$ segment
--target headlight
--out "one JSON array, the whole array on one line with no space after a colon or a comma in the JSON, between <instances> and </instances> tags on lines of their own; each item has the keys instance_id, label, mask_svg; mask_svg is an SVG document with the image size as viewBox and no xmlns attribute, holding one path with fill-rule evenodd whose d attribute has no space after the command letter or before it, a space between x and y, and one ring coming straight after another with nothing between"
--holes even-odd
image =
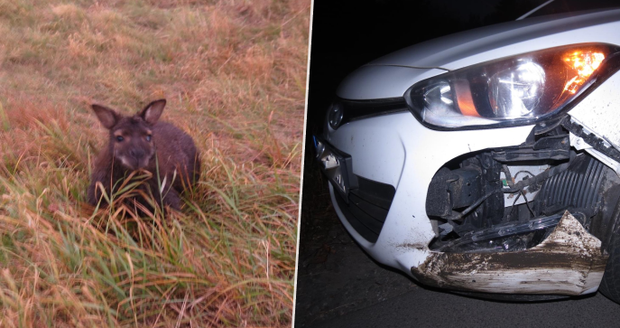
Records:
<instances>
[{"instance_id":1,"label":"headlight","mask_svg":"<svg viewBox=\"0 0 620 328\"><path fill-rule=\"evenodd\" d=\"M554 48L506 58L457 70L415 84L405 94L406 101L413 114L424 124L439 128L466 128L530 124L559 112L594 83L604 70L610 57L618 52L618 48L600 44L590 44Z\"/></svg>"}]
</instances>

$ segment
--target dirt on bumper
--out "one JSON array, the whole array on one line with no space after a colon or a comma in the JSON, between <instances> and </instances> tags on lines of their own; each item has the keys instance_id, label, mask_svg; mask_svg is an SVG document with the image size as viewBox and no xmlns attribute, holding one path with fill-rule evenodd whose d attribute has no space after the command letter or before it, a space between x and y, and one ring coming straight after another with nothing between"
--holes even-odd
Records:
<instances>
[{"instance_id":1,"label":"dirt on bumper","mask_svg":"<svg viewBox=\"0 0 620 328\"><path fill-rule=\"evenodd\" d=\"M608 256L601 248L601 241L586 231L578 220L573 217L568 211L563 216L551 234L539 245L523 251L490 253L431 253L427 260L417 267L412 267L411 272L415 278L426 285L455 290L498 293L579 295L596 291L603 276Z\"/></svg>"}]
</instances>

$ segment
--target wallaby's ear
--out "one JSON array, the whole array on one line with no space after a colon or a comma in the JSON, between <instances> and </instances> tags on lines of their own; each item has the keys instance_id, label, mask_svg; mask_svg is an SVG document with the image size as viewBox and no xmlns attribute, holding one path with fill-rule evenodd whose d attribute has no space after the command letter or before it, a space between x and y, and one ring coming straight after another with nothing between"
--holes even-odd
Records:
<instances>
[{"instance_id":1,"label":"wallaby's ear","mask_svg":"<svg viewBox=\"0 0 620 328\"><path fill-rule=\"evenodd\" d=\"M101 105L93 104L92 108L99 120L105 128L110 129L115 126L118 121L121 117L118 113L111 109Z\"/></svg>"},{"instance_id":2,"label":"wallaby's ear","mask_svg":"<svg viewBox=\"0 0 620 328\"><path fill-rule=\"evenodd\" d=\"M148 123L152 125L156 123L160 117L166 104L166 99L161 99L152 102L149 104L141 111L137 114L140 116Z\"/></svg>"}]
</instances>

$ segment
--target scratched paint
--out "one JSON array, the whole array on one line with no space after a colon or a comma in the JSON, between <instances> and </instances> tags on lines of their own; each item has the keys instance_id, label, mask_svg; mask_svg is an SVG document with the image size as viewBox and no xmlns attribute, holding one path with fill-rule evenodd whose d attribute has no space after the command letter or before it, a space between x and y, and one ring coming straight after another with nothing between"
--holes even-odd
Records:
<instances>
[{"instance_id":1,"label":"scratched paint","mask_svg":"<svg viewBox=\"0 0 620 328\"><path fill-rule=\"evenodd\" d=\"M532 248L523 251L490 253L447 253L431 252L427 260L417 267L412 267L411 271L414 277L424 284L448 289L481 292L527 294L552 294L579 295L596 291L604 272L608 256L601 248L601 241L586 231L578 220L567 211L553 231L543 242Z\"/></svg>"}]
</instances>

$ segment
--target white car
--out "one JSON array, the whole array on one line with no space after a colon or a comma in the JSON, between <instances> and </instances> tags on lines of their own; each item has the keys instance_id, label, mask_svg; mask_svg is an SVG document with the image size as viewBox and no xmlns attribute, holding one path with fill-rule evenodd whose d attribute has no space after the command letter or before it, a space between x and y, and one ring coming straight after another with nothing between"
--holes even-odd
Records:
<instances>
[{"instance_id":1,"label":"white car","mask_svg":"<svg viewBox=\"0 0 620 328\"><path fill-rule=\"evenodd\" d=\"M620 8L608 10L534 17L468 31L418 44L370 62L350 74L337 90L337 98L328 110L323 134L314 138L317 159L329 181L330 195L338 217L359 245L378 262L400 269L423 284L457 291L533 295L584 295L600 290L615 302L620 302Z\"/></svg>"}]
</instances>

